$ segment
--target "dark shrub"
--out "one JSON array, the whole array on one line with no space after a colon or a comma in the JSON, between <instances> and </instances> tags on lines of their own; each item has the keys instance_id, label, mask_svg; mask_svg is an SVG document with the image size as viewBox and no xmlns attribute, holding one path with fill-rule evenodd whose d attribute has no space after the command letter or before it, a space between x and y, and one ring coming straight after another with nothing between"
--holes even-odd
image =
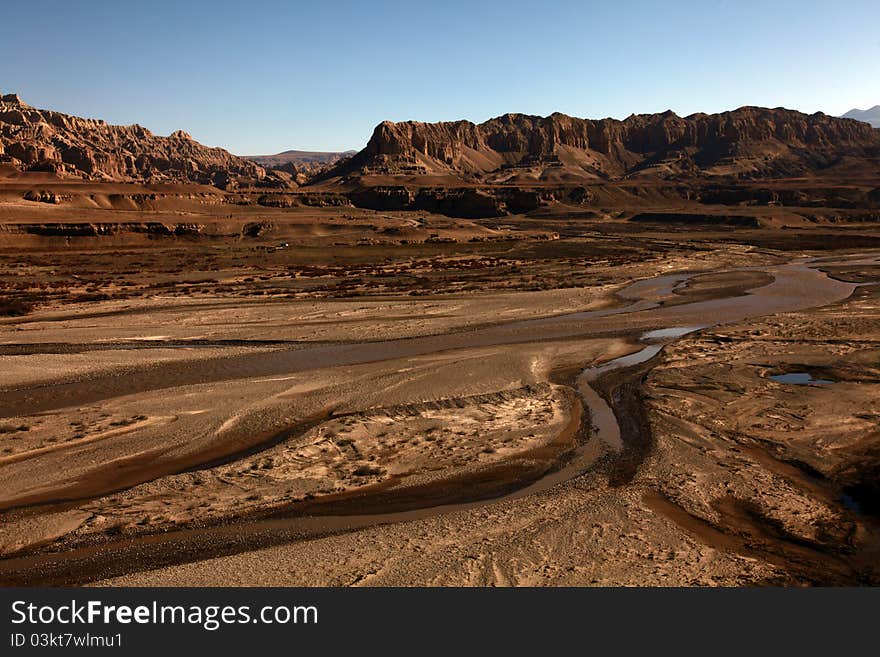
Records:
<instances>
[{"instance_id":1,"label":"dark shrub","mask_svg":"<svg viewBox=\"0 0 880 657\"><path fill-rule=\"evenodd\" d=\"M26 315L32 311L34 307L33 303L19 299L0 297L0 316L22 316Z\"/></svg>"}]
</instances>

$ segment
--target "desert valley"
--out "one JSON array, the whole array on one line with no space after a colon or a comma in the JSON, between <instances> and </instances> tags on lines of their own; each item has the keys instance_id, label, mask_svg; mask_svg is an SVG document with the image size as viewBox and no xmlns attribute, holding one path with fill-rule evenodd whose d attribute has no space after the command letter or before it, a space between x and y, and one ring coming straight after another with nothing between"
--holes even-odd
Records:
<instances>
[{"instance_id":1,"label":"desert valley","mask_svg":"<svg viewBox=\"0 0 880 657\"><path fill-rule=\"evenodd\" d=\"M3 585L477 585L878 585L880 573L880 129L860 120L751 106L716 114L639 114L623 120L508 114L483 122L382 122L361 151L242 156L200 144L182 130L168 136L36 108L10 93L0 100L0 578Z\"/></svg>"}]
</instances>

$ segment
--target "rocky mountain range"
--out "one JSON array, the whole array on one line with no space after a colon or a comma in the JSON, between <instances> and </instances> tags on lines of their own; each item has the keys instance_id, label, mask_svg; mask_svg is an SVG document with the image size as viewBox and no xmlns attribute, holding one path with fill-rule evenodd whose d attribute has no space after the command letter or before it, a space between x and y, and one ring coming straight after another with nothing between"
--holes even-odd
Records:
<instances>
[{"instance_id":1,"label":"rocky mountain range","mask_svg":"<svg viewBox=\"0 0 880 657\"><path fill-rule=\"evenodd\" d=\"M41 171L99 181L201 183L232 191L259 188L292 190L301 185L355 190L392 184L413 187L531 187L546 185L580 185L591 182L712 179L741 180L814 176L833 169L876 175L880 168L880 131L861 121L780 109L745 107L728 112L680 117L673 113L632 115L626 119L582 119L556 113L547 117L508 114L477 124L467 121L434 123L384 122L376 127L366 147L358 153L288 151L272 156L238 157L222 149L203 146L181 130L163 138L138 125L115 126L98 119L88 119L31 107L14 95L0 96L0 163L23 172Z\"/></svg>"},{"instance_id":2,"label":"rocky mountain range","mask_svg":"<svg viewBox=\"0 0 880 657\"><path fill-rule=\"evenodd\" d=\"M0 96L0 160L23 171L48 171L64 176L72 176L95 180L146 182L191 182L211 185L224 189L282 184L257 164L231 154L224 149L206 147L181 130L166 137L158 136L138 125L122 126L109 125L104 120L81 118L53 111L32 108L14 94Z\"/></svg>"},{"instance_id":3,"label":"rocky mountain range","mask_svg":"<svg viewBox=\"0 0 880 657\"><path fill-rule=\"evenodd\" d=\"M876 128L880 128L880 105L878 105L866 110L852 109L843 115L844 118L850 118L868 123Z\"/></svg>"},{"instance_id":4,"label":"rocky mountain range","mask_svg":"<svg viewBox=\"0 0 880 657\"><path fill-rule=\"evenodd\" d=\"M853 158L875 163L880 151L880 132L863 122L819 114L807 115L793 110L744 107L733 111L680 117L670 111L658 114L633 115L625 119L582 119L556 113L547 117L507 114L476 125L468 121L433 123L409 122L379 124L364 150L328 171L323 178L347 180L380 176L411 177L450 176L487 183L564 182L580 179L615 180L640 176L654 176L666 179L700 176L731 176L739 178L785 177L804 175Z\"/></svg>"}]
</instances>

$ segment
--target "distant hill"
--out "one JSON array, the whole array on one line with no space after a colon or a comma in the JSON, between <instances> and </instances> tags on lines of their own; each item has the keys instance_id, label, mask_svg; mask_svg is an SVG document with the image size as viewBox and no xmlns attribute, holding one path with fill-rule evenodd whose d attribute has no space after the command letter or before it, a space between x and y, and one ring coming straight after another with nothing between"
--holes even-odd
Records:
<instances>
[{"instance_id":1,"label":"distant hill","mask_svg":"<svg viewBox=\"0 0 880 657\"><path fill-rule=\"evenodd\" d=\"M269 176L259 165L231 154L223 149L204 146L181 130L166 137L155 135L139 125L121 126L110 125L99 119L87 119L49 110L37 109L26 104L15 94L0 95L0 161L23 171L49 171L58 175L98 180L144 182L190 182L212 185L225 189L284 184L277 176Z\"/></svg>"},{"instance_id":2,"label":"distant hill","mask_svg":"<svg viewBox=\"0 0 880 657\"><path fill-rule=\"evenodd\" d=\"M307 172L319 169L336 163L340 160L354 155L357 151L352 150L341 152L320 152L293 150L289 150L273 155L243 156L247 159L267 169L289 169L291 164L297 171Z\"/></svg>"},{"instance_id":3,"label":"distant hill","mask_svg":"<svg viewBox=\"0 0 880 657\"><path fill-rule=\"evenodd\" d=\"M875 106L866 110L853 109L844 114L842 118L851 118L868 123L876 128L880 128L880 105Z\"/></svg>"},{"instance_id":4,"label":"distant hill","mask_svg":"<svg viewBox=\"0 0 880 657\"><path fill-rule=\"evenodd\" d=\"M744 107L728 112L680 117L673 112L633 115L624 120L577 118L558 113L545 117L510 113L479 124L463 121L437 123L385 122L377 126L367 146L352 158L343 161L320 176L320 180L368 184L381 180L383 185L405 180L426 186L437 180L447 185L466 180L487 184L565 183L580 180L614 180L645 176L678 179L700 176L728 176L756 178L810 175L841 161L875 163L880 149L880 132L863 123L818 113L810 115L781 108Z\"/></svg>"}]
</instances>

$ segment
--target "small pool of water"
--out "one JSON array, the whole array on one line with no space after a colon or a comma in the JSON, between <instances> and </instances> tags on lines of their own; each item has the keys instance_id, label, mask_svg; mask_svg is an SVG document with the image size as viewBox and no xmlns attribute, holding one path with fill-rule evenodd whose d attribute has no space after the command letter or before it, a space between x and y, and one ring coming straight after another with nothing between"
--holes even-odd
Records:
<instances>
[{"instance_id":1,"label":"small pool of water","mask_svg":"<svg viewBox=\"0 0 880 657\"><path fill-rule=\"evenodd\" d=\"M834 381L825 379L814 379L811 374L804 372L792 372L783 374L770 375L769 378L774 381L781 383L799 385L826 385L834 383Z\"/></svg>"},{"instance_id":2,"label":"small pool of water","mask_svg":"<svg viewBox=\"0 0 880 657\"><path fill-rule=\"evenodd\" d=\"M658 340L681 337L706 327L704 326L684 326L682 327L673 327L648 331L642 334L641 340L645 341Z\"/></svg>"}]
</instances>

